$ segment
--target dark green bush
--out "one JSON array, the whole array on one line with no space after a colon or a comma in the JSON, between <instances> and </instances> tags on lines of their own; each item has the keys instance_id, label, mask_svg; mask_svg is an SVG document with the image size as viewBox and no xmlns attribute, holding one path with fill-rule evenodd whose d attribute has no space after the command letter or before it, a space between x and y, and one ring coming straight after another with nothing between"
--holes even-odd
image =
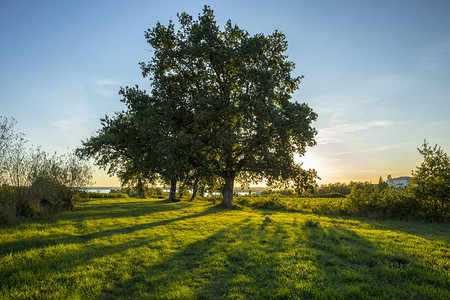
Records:
<instances>
[{"instance_id":1,"label":"dark green bush","mask_svg":"<svg viewBox=\"0 0 450 300\"><path fill-rule=\"evenodd\" d=\"M80 192L79 194L81 198L89 199L90 198L126 198L129 196L125 193L119 192L106 193L94 192Z\"/></svg>"},{"instance_id":2,"label":"dark green bush","mask_svg":"<svg viewBox=\"0 0 450 300\"><path fill-rule=\"evenodd\" d=\"M0 225L5 225L10 224L14 222L16 218L16 199L14 190L12 187L5 185L1 186L0 187Z\"/></svg>"}]
</instances>

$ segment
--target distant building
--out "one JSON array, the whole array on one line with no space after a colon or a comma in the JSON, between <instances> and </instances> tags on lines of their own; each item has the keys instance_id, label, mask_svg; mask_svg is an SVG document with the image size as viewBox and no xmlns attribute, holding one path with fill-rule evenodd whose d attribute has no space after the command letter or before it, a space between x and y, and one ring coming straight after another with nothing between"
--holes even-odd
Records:
<instances>
[{"instance_id":1,"label":"distant building","mask_svg":"<svg viewBox=\"0 0 450 300\"><path fill-rule=\"evenodd\" d=\"M410 183L411 179L411 177L403 176L405 177L399 177L390 179L386 181L387 184L392 187L396 188L400 187L403 188L407 187Z\"/></svg>"}]
</instances>

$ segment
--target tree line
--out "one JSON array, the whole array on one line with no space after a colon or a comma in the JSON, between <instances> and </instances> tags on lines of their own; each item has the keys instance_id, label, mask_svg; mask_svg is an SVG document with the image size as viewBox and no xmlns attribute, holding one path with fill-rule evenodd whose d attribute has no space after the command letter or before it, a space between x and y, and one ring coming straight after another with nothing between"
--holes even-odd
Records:
<instances>
[{"instance_id":1,"label":"tree line","mask_svg":"<svg viewBox=\"0 0 450 300\"><path fill-rule=\"evenodd\" d=\"M432 146L425 140L422 147L417 149L423 158L422 163L413 170L410 184L405 187L398 187L390 186L380 177L377 184L367 182L333 183L322 185L313 191L299 196L292 190L266 191L262 195L260 203L239 200L238 203L251 203L251 206L264 207L264 205L273 208L290 208L295 207L295 202L305 202L316 212L366 216L375 216L399 219L417 218L435 221L448 221L450 217L450 157L438 144ZM318 198L335 198L335 201L322 201ZM317 203L308 200L307 198L316 198ZM282 198L291 198L294 203L289 203L288 199Z\"/></svg>"},{"instance_id":2,"label":"tree line","mask_svg":"<svg viewBox=\"0 0 450 300\"><path fill-rule=\"evenodd\" d=\"M302 76L293 76L294 63L288 60L286 36L277 31L270 35L258 34L252 35L228 21L222 30L217 24L212 10L206 5L197 19L185 13L179 14L177 28L172 21L166 26L159 23L145 32L145 37L153 52L150 61L140 63L143 76L150 80L150 91L142 90L138 86L122 88L119 92L127 109L101 119L102 127L77 150L78 156L94 158L97 164L121 179L122 184L133 184L139 192L144 193L146 184L159 180L170 186L169 200L174 200L177 187L188 187L193 190L193 198L198 191L221 189L224 207L232 207L233 188L236 181L244 186L264 180L271 187L294 187L297 191L312 189L318 176L314 170L305 170L294 162L294 152L304 156L307 146L314 146L316 131L312 124L318 116L307 104L292 101L292 94L298 89Z\"/></svg>"}]
</instances>

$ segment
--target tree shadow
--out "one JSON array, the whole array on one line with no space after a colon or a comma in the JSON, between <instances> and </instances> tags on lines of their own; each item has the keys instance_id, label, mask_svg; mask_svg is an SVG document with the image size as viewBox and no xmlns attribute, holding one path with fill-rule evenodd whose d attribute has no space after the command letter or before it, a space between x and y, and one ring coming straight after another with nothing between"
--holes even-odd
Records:
<instances>
[{"instance_id":1,"label":"tree shadow","mask_svg":"<svg viewBox=\"0 0 450 300\"><path fill-rule=\"evenodd\" d=\"M297 286L297 279L309 280L312 275L300 272L295 266L303 263L296 261L296 250L303 247L306 242L296 240L289 229L284 224L263 223L262 219L254 220L247 218L208 237L190 244L158 264L150 266L144 271L129 279L117 282L112 288L104 290L99 299L124 298L136 298L169 299L173 298L186 299L245 298L261 299L278 298L295 298L311 295ZM298 227L298 231L303 230Z\"/></svg>"},{"instance_id":2,"label":"tree shadow","mask_svg":"<svg viewBox=\"0 0 450 300\"><path fill-rule=\"evenodd\" d=\"M45 224L52 224L64 221L71 221L75 222L87 219L93 220L107 218L116 218L137 217L157 212L162 212L178 210L185 208L179 205L168 205L159 201L127 201L125 202L103 203L90 203L87 205L75 206L74 210L66 213L55 215L50 219L46 218L45 220L35 222L37 223L41 222Z\"/></svg>"},{"instance_id":3,"label":"tree shadow","mask_svg":"<svg viewBox=\"0 0 450 300\"><path fill-rule=\"evenodd\" d=\"M275 289L282 285L276 269L280 262L270 244L278 244L283 241L283 237L287 233L281 228L277 228L269 233L264 235L266 228L252 221L248 218L223 229L218 232L203 239L190 244L157 265L153 265L144 272L129 279L118 282L113 288L105 290L99 298L103 299L120 298L210 298L223 297L228 298L237 295L253 296L257 297L267 295L267 289ZM265 282L266 288L261 291L259 282ZM262 241L260 237L261 231L264 236Z\"/></svg>"},{"instance_id":4,"label":"tree shadow","mask_svg":"<svg viewBox=\"0 0 450 300\"><path fill-rule=\"evenodd\" d=\"M200 217L219 212L219 209L214 207L210 207L201 212L193 214L185 215L176 218L160 220L155 222L139 224L131 226L121 227L79 235L70 235L58 236L52 235L38 238L34 237L18 240L20 241L5 242L0 244L0 255L15 254L33 249L37 249L62 244L80 243L84 244L90 241L90 240L112 236L118 234L129 234L138 231L166 225L174 222L186 220L192 218ZM169 211L172 209L157 209L158 212L165 211ZM125 215L121 217L128 217Z\"/></svg>"},{"instance_id":5,"label":"tree shadow","mask_svg":"<svg viewBox=\"0 0 450 300\"><path fill-rule=\"evenodd\" d=\"M2 266L0 276L0 285L5 288L17 281L21 281L23 276L27 274L38 274L42 272L41 270L47 270L40 279L45 281L50 280L56 280L54 284L61 284L67 288L72 293L78 290L76 282L68 281L67 277L73 276L72 274L75 270L97 264L105 257L116 257L121 260L127 259L125 253L137 248L142 249L142 251L156 251L161 252L170 251L166 246L165 240L167 237L164 230L146 232L142 234L132 235L132 233L141 230L154 228L158 226L165 226L172 223L213 214L221 211L213 208L201 212L180 217L166 220L111 230L104 231L78 237L83 240L59 240L54 244L57 245L64 243L64 251L59 251L54 246L50 249L40 249L33 246L33 251L38 253L31 256L34 260L25 260L21 259L15 263ZM40 288L43 293L52 293L52 287L47 284ZM102 272L107 271L110 275L115 273L110 269L115 267L112 265L106 265ZM65 274L62 276L56 276L59 274ZM91 244L86 242L92 240Z\"/></svg>"},{"instance_id":6,"label":"tree shadow","mask_svg":"<svg viewBox=\"0 0 450 300\"><path fill-rule=\"evenodd\" d=\"M338 226L323 228L319 226L304 226L303 229L306 234L308 252L311 261L317 269L317 277L316 286L320 287L311 295L329 298L355 298L364 299L376 297L381 298L427 298L430 294L421 288L428 283L439 293L448 289L448 282L442 272L431 270L424 264L413 257L399 244L390 248L381 248L353 231Z\"/></svg>"},{"instance_id":7,"label":"tree shadow","mask_svg":"<svg viewBox=\"0 0 450 300\"><path fill-rule=\"evenodd\" d=\"M294 219L293 224L279 223L266 223L247 218L223 229L208 237L189 244L157 264L151 265L131 278L116 281L114 286L103 291L99 299L122 298L178 298L182 299L241 298L267 299L271 298L304 299L331 299L402 298L407 297L426 298L429 285L436 289L436 296L447 288L445 274L430 270L424 265L416 261L401 247L385 251L354 231L338 226L323 227L319 224L308 226Z\"/></svg>"},{"instance_id":8,"label":"tree shadow","mask_svg":"<svg viewBox=\"0 0 450 300\"><path fill-rule=\"evenodd\" d=\"M450 243L450 223L432 223L424 221L416 220L412 221L392 220L376 220L367 218L360 221L367 224L368 224L377 229L388 230L399 233L403 233L432 241L440 241L444 243Z\"/></svg>"}]
</instances>

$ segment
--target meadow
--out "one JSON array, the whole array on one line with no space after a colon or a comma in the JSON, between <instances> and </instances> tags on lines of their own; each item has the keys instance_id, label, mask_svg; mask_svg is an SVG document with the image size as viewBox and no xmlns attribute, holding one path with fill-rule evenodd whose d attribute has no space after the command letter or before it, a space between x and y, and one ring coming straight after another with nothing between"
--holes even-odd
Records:
<instances>
[{"instance_id":1,"label":"meadow","mask_svg":"<svg viewBox=\"0 0 450 300\"><path fill-rule=\"evenodd\" d=\"M0 228L0 299L141 299L194 299L198 298L255 299L394 299L450 299L450 224L392 221L255 208L224 209L207 202L168 202L162 199L110 198L86 201L79 204L71 211L20 224L14 227ZM274 222L263 222L267 216Z\"/></svg>"}]
</instances>

